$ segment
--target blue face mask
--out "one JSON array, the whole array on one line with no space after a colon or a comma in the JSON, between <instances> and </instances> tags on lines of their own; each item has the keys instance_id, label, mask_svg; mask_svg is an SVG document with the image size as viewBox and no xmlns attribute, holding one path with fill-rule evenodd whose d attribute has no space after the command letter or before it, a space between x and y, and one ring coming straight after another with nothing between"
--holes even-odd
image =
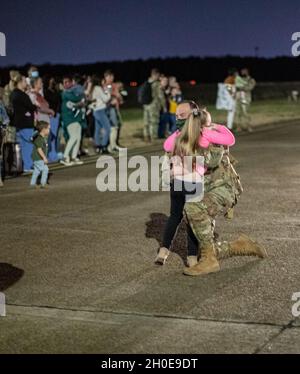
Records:
<instances>
[{"instance_id":1,"label":"blue face mask","mask_svg":"<svg viewBox=\"0 0 300 374\"><path fill-rule=\"evenodd\" d=\"M31 77L34 78L40 77L39 76L39 72L37 71L32 71L31 73Z\"/></svg>"}]
</instances>

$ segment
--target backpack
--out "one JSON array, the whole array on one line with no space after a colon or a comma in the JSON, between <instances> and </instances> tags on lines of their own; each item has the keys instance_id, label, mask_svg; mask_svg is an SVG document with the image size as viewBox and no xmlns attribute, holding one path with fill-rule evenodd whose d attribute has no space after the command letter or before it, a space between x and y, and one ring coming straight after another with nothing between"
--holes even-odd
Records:
<instances>
[{"instance_id":1,"label":"backpack","mask_svg":"<svg viewBox=\"0 0 300 374\"><path fill-rule=\"evenodd\" d=\"M143 105L147 105L151 103L153 99L152 94L152 87L150 82L148 81L146 81L139 87L138 92L138 103L142 104Z\"/></svg>"}]
</instances>

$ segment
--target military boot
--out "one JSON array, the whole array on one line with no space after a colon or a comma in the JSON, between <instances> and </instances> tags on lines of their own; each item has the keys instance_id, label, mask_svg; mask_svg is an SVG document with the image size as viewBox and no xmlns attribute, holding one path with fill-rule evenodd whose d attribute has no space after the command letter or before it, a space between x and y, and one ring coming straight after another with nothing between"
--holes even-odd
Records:
<instances>
[{"instance_id":1,"label":"military boot","mask_svg":"<svg viewBox=\"0 0 300 374\"><path fill-rule=\"evenodd\" d=\"M221 243L217 248L218 258L226 258L236 256L256 256L262 258L267 257L267 253L266 249L251 239L245 234L241 234L237 240L225 244Z\"/></svg>"},{"instance_id":2,"label":"military boot","mask_svg":"<svg viewBox=\"0 0 300 374\"><path fill-rule=\"evenodd\" d=\"M219 271L220 267L217 259L215 253L214 245L213 243L209 243L205 245L204 245L202 249L201 250L201 258L199 262L195 266L191 267L186 267L183 272L185 275L196 276L197 276L210 273Z\"/></svg>"}]
</instances>

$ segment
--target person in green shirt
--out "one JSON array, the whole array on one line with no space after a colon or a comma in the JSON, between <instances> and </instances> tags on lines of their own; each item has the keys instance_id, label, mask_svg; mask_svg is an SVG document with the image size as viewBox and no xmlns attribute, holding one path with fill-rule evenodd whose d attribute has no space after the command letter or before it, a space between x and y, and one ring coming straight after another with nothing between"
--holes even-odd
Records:
<instances>
[{"instance_id":1,"label":"person in green shirt","mask_svg":"<svg viewBox=\"0 0 300 374\"><path fill-rule=\"evenodd\" d=\"M32 155L33 164L34 168L30 184L33 188L37 186L37 179L41 173L41 188L46 188L47 184L49 170L47 165L48 163L47 155L48 147L48 137L50 130L50 125L46 122L41 121L36 124L37 134L33 140L33 146L34 144Z\"/></svg>"}]
</instances>

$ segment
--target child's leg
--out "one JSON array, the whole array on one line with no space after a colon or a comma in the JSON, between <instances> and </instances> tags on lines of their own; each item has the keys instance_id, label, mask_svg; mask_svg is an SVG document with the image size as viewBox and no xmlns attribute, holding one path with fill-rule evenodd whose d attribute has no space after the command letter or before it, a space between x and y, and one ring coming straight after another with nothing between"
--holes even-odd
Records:
<instances>
[{"instance_id":1,"label":"child's leg","mask_svg":"<svg viewBox=\"0 0 300 374\"><path fill-rule=\"evenodd\" d=\"M38 176L39 177L41 170L41 168L40 161L34 161L33 165L34 167L30 184L31 186L35 186L37 181Z\"/></svg>"},{"instance_id":2,"label":"child's leg","mask_svg":"<svg viewBox=\"0 0 300 374\"><path fill-rule=\"evenodd\" d=\"M187 224L188 247L188 251L187 255L190 256L198 256L199 250L199 245L198 241L193 232L189 224L188 226Z\"/></svg>"},{"instance_id":3,"label":"child's leg","mask_svg":"<svg viewBox=\"0 0 300 374\"><path fill-rule=\"evenodd\" d=\"M170 215L167 222L164 233L163 242L163 247L168 248L170 247L176 233L176 231L183 217L183 210L185 202L185 195L184 191L174 191L174 182L172 182L171 187L171 204Z\"/></svg>"},{"instance_id":4,"label":"child's leg","mask_svg":"<svg viewBox=\"0 0 300 374\"><path fill-rule=\"evenodd\" d=\"M174 182L172 182L170 191L171 195L171 211L164 232L162 247L159 250L155 260L155 264L164 265L169 255L169 249L171 245L175 235L178 227L183 217L183 210L185 202L185 193L182 191L174 191Z\"/></svg>"},{"instance_id":5,"label":"child's leg","mask_svg":"<svg viewBox=\"0 0 300 374\"><path fill-rule=\"evenodd\" d=\"M47 165L45 164L43 165L42 174L41 181L41 185L44 186L47 184L48 176L48 174L49 170Z\"/></svg>"}]
</instances>

